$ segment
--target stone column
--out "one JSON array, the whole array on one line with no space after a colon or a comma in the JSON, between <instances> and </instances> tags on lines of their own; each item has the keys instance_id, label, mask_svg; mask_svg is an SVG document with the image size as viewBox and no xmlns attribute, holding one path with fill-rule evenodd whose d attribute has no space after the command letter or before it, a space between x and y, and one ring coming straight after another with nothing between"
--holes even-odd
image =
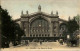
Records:
<instances>
[{"instance_id":1,"label":"stone column","mask_svg":"<svg viewBox=\"0 0 80 51\"><path fill-rule=\"evenodd\" d=\"M51 22L50 27L50 36L53 37L53 22Z\"/></svg>"},{"instance_id":2,"label":"stone column","mask_svg":"<svg viewBox=\"0 0 80 51\"><path fill-rule=\"evenodd\" d=\"M21 29L24 30L23 25L23 21L21 21Z\"/></svg>"},{"instance_id":3,"label":"stone column","mask_svg":"<svg viewBox=\"0 0 80 51\"><path fill-rule=\"evenodd\" d=\"M52 33L53 37L55 33L57 37L59 34L59 26L58 21L53 21L52 24Z\"/></svg>"},{"instance_id":4,"label":"stone column","mask_svg":"<svg viewBox=\"0 0 80 51\"><path fill-rule=\"evenodd\" d=\"M24 29L24 32L27 38L28 36L29 38L29 17L24 17L26 18L21 18L21 27L23 31Z\"/></svg>"},{"instance_id":5,"label":"stone column","mask_svg":"<svg viewBox=\"0 0 80 51\"><path fill-rule=\"evenodd\" d=\"M59 23L60 22L56 21L56 30L57 38L59 35Z\"/></svg>"},{"instance_id":6,"label":"stone column","mask_svg":"<svg viewBox=\"0 0 80 51\"><path fill-rule=\"evenodd\" d=\"M26 25L25 29L27 29L25 31L26 37L29 37L29 22L27 20L25 24Z\"/></svg>"}]
</instances>

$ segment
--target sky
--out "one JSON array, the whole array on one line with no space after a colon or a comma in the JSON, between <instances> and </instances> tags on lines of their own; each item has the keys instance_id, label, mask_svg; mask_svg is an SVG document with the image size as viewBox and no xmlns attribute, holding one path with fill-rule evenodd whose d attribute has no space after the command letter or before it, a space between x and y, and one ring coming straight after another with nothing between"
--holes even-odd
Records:
<instances>
[{"instance_id":1,"label":"sky","mask_svg":"<svg viewBox=\"0 0 80 51\"><path fill-rule=\"evenodd\" d=\"M24 14L25 14L28 9L29 14L33 13L38 11L38 6L41 5L41 11L46 13L51 14L51 12L52 10L54 15L56 12L57 11L58 11L59 17L63 19L68 20L69 15L71 18L72 18L78 14L80 14L80 0L1 0L1 4L2 8L7 9L9 13L12 17L12 19L16 19L20 18L22 9Z\"/></svg>"}]
</instances>

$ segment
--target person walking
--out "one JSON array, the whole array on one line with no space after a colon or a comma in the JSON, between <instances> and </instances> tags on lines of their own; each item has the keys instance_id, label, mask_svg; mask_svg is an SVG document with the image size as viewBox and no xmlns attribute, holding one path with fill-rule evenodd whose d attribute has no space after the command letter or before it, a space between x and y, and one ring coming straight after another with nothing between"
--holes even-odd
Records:
<instances>
[{"instance_id":1,"label":"person walking","mask_svg":"<svg viewBox=\"0 0 80 51\"><path fill-rule=\"evenodd\" d=\"M40 41L40 45L42 45L42 41Z\"/></svg>"}]
</instances>

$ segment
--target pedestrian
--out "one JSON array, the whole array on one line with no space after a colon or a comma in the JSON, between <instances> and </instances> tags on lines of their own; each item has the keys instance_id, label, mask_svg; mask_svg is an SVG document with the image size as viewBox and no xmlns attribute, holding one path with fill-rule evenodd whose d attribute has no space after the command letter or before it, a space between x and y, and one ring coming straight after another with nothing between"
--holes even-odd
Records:
<instances>
[{"instance_id":1,"label":"pedestrian","mask_svg":"<svg viewBox=\"0 0 80 51\"><path fill-rule=\"evenodd\" d=\"M40 41L40 45L42 45L42 41Z\"/></svg>"},{"instance_id":2,"label":"pedestrian","mask_svg":"<svg viewBox=\"0 0 80 51\"><path fill-rule=\"evenodd\" d=\"M25 43L27 47L28 45L28 41L26 39Z\"/></svg>"},{"instance_id":3,"label":"pedestrian","mask_svg":"<svg viewBox=\"0 0 80 51\"><path fill-rule=\"evenodd\" d=\"M29 40L27 40L27 46L29 46Z\"/></svg>"},{"instance_id":4,"label":"pedestrian","mask_svg":"<svg viewBox=\"0 0 80 51\"><path fill-rule=\"evenodd\" d=\"M64 45L63 44L63 40L61 39L60 39L60 44Z\"/></svg>"}]
</instances>

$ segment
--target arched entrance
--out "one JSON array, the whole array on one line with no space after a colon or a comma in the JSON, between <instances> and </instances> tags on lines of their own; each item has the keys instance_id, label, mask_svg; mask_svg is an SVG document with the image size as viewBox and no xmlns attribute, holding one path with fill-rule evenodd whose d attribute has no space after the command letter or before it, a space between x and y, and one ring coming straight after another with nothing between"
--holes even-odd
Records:
<instances>
[{"instance_id":1,"label":"arched entrance","mask_svg":"<svg viewBox=\"0 0 80 51\"><path fill-rule=\"evenodd\" d=\"M50 35L49 29L50 30L48 21L43 18L39 17L40 18L37 18L30 23L30 37L49 37Z\"/></svg>"}]
</instances>

